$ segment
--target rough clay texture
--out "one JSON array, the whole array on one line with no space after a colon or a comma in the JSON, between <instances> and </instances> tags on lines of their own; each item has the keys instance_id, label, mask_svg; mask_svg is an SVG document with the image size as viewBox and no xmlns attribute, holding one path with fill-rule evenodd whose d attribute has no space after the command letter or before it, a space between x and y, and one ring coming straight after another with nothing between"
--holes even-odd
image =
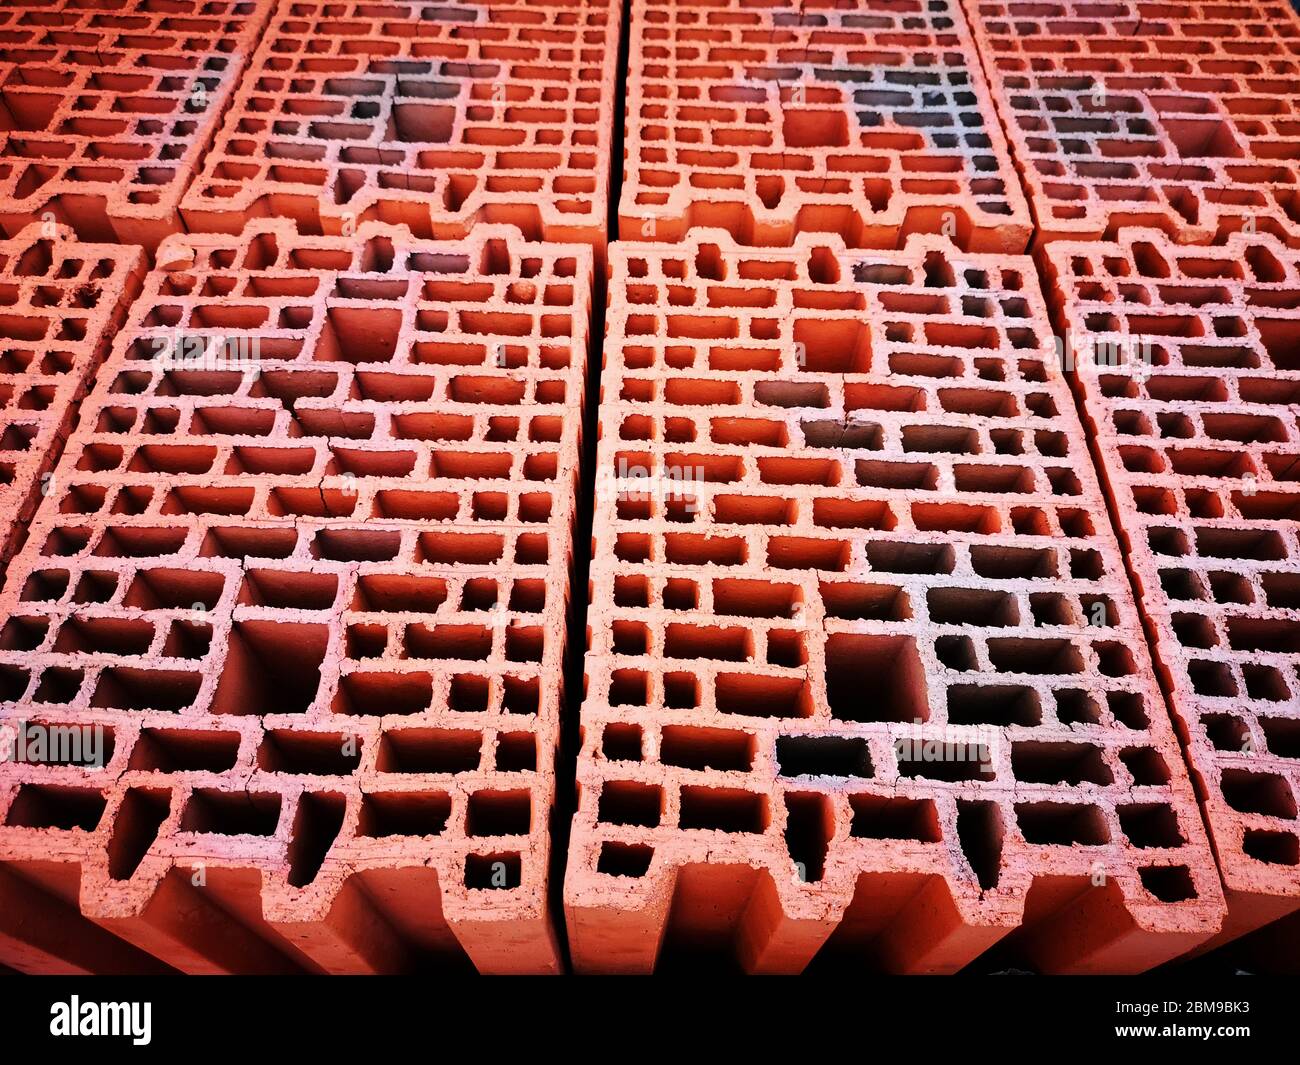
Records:
<instances>
[{"instance_id":1,"label":"rough clay texture","mask_svg":"<svg viewBox=\"0 0 1300 1065\"><path fill-rule=\"evenodd\" d=\"M610 159L621 8L610 0L555 0L551 2L383 3L298 0L279 4L216 142L181 209L189 230L240 232L247 219L267 214L296 219L303 232L348 233L365 219L407 224L419 237L462 237L477 223L512 223L531 239L589 242L603 255L607 224Z\"/></svg>"},{"instance_id":2,"label":"rough clay texture","mask_svg":"<svg viewBox=\"0 0 1300 1065\"><path fill-rule=\"evenodd\" d=\"M936 237L913 237L903 252L846 252L838 239L804 233L790 249L739 249L719 230L677 244L614 244L603 372L579 801L563 894L573 961L579 971L647 972L664 944L733 950L749 971L798 971L825 943L907 972L952 972L1012 931L1041 970L1075 972L1144 970L1216 934L1224 917L1220 884L1146 646L1029 258L967 254Z\"/></svg>"},{"instance_id":3,"label":"rough clay texture","mask_svg":"<svg viewBox=\"0 0 1300 1065\"><path fill-rule=\"evenodd\" d=\"M958 0L906 5L884 0L752 4L741 0L632 0L624 178L619 214L622 238L676 242L692 227L721 226L745 244L789 245L798 231L838 232L849 246L895 248L912 232L944 233L974 251L1023 251L1031 233L1029 215Z\"/></svg>"},{"instance_id":4,"label":"rough clay texture","mask_svg":"<svg viewBox=\"0 0 1300 1065\"><path fill-rule=\"evenodd\" d=\"M211 142L211 138L274 0L138 0L125 5L118 0L7 0L0 10L0 230L12 237L34 220L68 223L82 239L143 245L152 250L163 236L183 229L176 208Z\"/></svg>"},{"instance_id":5,"label":"rough clay texture","mask_svg":"<svg viewBox=\"0 0 1300 1065\"><path fill-rule=\"evenodd\" d=\"M111 336L140 285L143 263L139 248L77 243L66 226L34 224L12 239L0 241L0 574L19 544L66 437L89 378L102 360Z\"/></svg>"},{"instance_id":6,"label":"rough clay texture","mask_svg":"<svg viewBox=\"0 0 1300 1065\"><path fill-rule=\"evenodd\" d=\"M1300 124L1300 19L1285 0L1229 3L1057 0L1041 3L965 1L972 29L1033 208L1038 244L1057 239L1096 239L1132 225L1158 227L1182 243L1218 242L1243 227L1276 234L1293 246L1300 245Z\"/></svg>"},{"instance_id":7,"label":"rough clay texture","mask_svg":"<svg viewBox=\"0 0 1300 1065\"><path fill-rule=\"evenodd\" d=\"M0 859L4 890L88 919L148 955L186 972L385 971L466 958L483 972L553 972L559 964L547 903L547 861L593 260L590 246L528 244L511 228L480 227L463 242L424 242L400 228L365 222L353 238L298 236L291 221L256 222L241 236L171 237L117 338L1 595L0 666L7 718L104 727L112 742L107 769L6 763L0 773ZM50 945L33 906L0 915L6 963L34 969L134 968L90 934ZM207 350L176 346L198 336Z\"/></svg>"},{"instance_id":8,"label":"rough clay texture","mask_svg":"<svg viewBox=\"0 0 1300 1065\"><path fill-rule=\"evenodd\" d=\"M1115 243L1057 243L1047 259L1066 331L1097 346L1077 352L1075 381L1118 520L1161 671L1212 835L1230 906L1224 941L1300 908L1300 469L1300 256L1267 234L1237 234L1222 248L1179 248L1157 231L1126 231Z\"/></svg>"}]
</instances>

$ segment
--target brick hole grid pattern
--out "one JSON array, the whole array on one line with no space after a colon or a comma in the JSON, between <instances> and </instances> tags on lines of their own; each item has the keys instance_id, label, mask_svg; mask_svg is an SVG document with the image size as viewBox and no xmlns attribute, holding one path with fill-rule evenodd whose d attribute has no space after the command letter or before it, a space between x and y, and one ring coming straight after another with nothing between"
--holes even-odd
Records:
<instances>
[{"instance_id":1,"label":"brick hole grid pattern","mask_svg":"<svg viewBox=\"0 0 1300 1065\"><path fill-rule=\"evenodd\" d=\"M691 227L722 226L744 243L789 246L796 231L837 231L851 246L896 248L910 232L943 232L973 250L1022 252L1031 233L1027 207L958 0L902 5L883 0L750 4L737 0L704 4L678 0L634 0L632 7L624 182L619 210L622 238L679 241Z\"/></svg>"},{"instance_id":2,"label":"brick hole grid pattern","mask_svg":"<svg viewBox=\"0 0 1300 1065\"><path fill-rule=\"evenodd\" d=\"M19 543L73 420L76 402L83 396L89 374L102 359L115 326L122 321L130 300L139 287L144 265L138 248L110 245L74 244L66 227L35 224L13 239L0 241L0 516L0 573Z\"/></svg>"},{"instance_id":3,"label":"brick hole grid pattern","mask_svg":"<svg viewBox=\"0 0 1300 1065\"><path fill-rule=\"evenodd\" d=\"M748 970L797 972L825 942L866 952L889 969L954 971L1023 922L1023 944L1046 971L1143 970L1216 933L1224 914L1220 885L1181 756L1146 656L1141 626L1028 258L959 253L939 238L914 237L905 252L850 252L805 233L792 249L738 249L715 230L677 245L615 244L603 375L579 801L564 890L573 961L580 971L648 971L665 940L733 947ZM930 758L915 739L947 743L945 759Z\"/></svg>"},{"instance_id":4,"label":"brick hole grid pattern","mask_svg":"<svg viewBox=\"0 0 1300 1065\"><path fill-rule=\"evenodd\" d=\"M591 247L525 243L513 228L480 227L463 242L421 242L404 228L366 222L354 237L300 237L287 219L255 224L243 237L172 237L160 251L175 268L153 270L115 343L1 596L0 674L10 706L45 724L103 725L112 746L107 771L55 764L6 766L0 796L0 860L12 871L143 950L184 971L386 971L410 966L412 953L466 957L485 971L548 971L559 965L546 900L548 842L589 319ZM205 351L176 344L203 337Z\"/></svg>"},{"instance_id":5,"label":"brick hole grid pattern","mask_svg":"<svg viewBox=\"0 0 1300 1065\"><path fill-rule=\"evenodd\" d=\"M1215 243L1244 226L1276 235L1294 247L1300 243L1300 167L1300 19L1285 0L1235 3L1147 3L1139 0L1093 3L1071 0L1031 3L966 1L972 28L1036 218L1036 241L1101 238L1133 224L1159 227L1182 243Z\"/></svg>"},{"instance_id":6,"label":"brick hole grid pattern","mask_svg":"<svg viewBox=\"0 0 1300 1065\"><path fill-rule=\"evenodd\" d=\"M602 250L606 239L609 172L621 7L610 0L556 0L550 3L494 2L377 4L328 0L282 0L240 86L218 139L181 208L189 230L240 232L246 218L266 214L295 218L303 232L347 232L363 219L407 224L417 236L462 237L478 222L511 223L532 239L587 242Z\"/></svg>"},{"instance_id":7,"label":"brick hole grid pattern","mask_svg":"<svg viewBox=\"0 0 1300 1065\"><path fill-rule=\"evenodd\" d=\"M273 0L137 0L125 6L117 0L58 0L54 4L8 0L0 10L0 228L11 237L34 220L56 220L71 225L82 239L141 244L153 249L164 235L182 229L176 207L193 177L271 9Z\"/></svg>"},{"instance_id":8,"label":"brick hole grid pattern","mask_svg":"<svg viewBox=\"0 0 1300 1065\"><path fill-rule=\"evenodd\" d=\"M1060 243L1049 246L1049 270L1070 336L1092 338L1098 349L1075 352L1077 384L1150 625L1156 662L1165 679L1213 837L1230 907L1225 940L1300 907L1300 468L1300 256L1267 234L1237 234L1222 248L1178 247L1157 231L1128 230L1115 243Z\"/></svg>"}]
</instances>

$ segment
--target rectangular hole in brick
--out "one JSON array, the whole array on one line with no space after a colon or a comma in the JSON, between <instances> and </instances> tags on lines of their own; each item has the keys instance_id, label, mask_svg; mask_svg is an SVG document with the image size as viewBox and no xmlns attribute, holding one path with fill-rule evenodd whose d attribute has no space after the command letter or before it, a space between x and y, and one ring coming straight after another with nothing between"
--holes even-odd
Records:
<instances>
[{"instance_id":1,"label":"rectangular hole in brick","mask_svg":"<svg viewBox=\"0 0 1300 1065\"><path fill-rule=\"evenodd\" d=\"M602 734L602 754L607 760L638 762L642 761L642 726L632 724L612 722L605 725Z\"/></svg>"},{"instance_id":2,"label":"rectangular hole in brick","mask_svg":"<svg viewBox=\"0 0 1300 1065\"><path fill-rule=\"evenodd\" d=\"M540 683L537 677L505 677L503 683L503 707L506 713L532 716L538 713L540 702Z\"/></svg>"},{"instance_id":3,"label":"rectangular hole in brick","mask_svg":"<svg viewBox=\"0 0 1300 1065\"><path fill-rule=\"evenodd\" d=\"M537 767L536 737L532 733L521 732L498 734L496 752L496 768L502 772L521 772L534 771Z\"/></svg>"},{"instance_id":4,"label":"rectangular hole in brick","mask_svg":"<svg viewBox=\"0 0 1300 1065\"><path fill-rule=\"evenodd\" d=\"M788 793L784 796L787 816L784 837L788 854L795 866L799 881L803 883L816 883L822 880L830 840L834 832L834 815L829 801L824 795L814 794Z\"/></svg>"},{"instance_id":5,"label":"rectangular hole in brick","mask_svg":"<svg viewBox=\"0 0 1300 1065\"><path fill-rule=\"evenodd\" d=\"M1014 579L1058 576L1056 553L1047 547L1041 549L972 545L970 549L972 567L979 576L994 579Z\"/></svg>"},{"instance_id":6,"label":"rectangular hole in brick","mask_svg":"<svg viewBox=\"0 0 1300 1065\"><path fill-rule=\"evenodd\" d=\"M313 882L320 870L343 825L347 804L343 795L331 793L304 793L299 800L287 852L289 867L287 878L290 886L303 887Z\"/></svg>"},{"instance_id":7,"label":"rectangular hole in brick","mask_svg":"<svg viewBox=\"0 0 1300 1065\"><path fill-rule=\"evenodd\" d=\"M737 674L718 674L715 679L715 697L717 709L721 713L768 718L803 718L813 714L811 695L806 679L796 677L779 677Z\"/></svg>"},{"instance_id":8,"label":"rectangular hole in brick","mask_svg":"<svg viewBox=\"0 0 1300 1065\"><path fill-rule=\"evenodd\" d=\"M545 630L540 627L514 625L507 628L505 635L505 657L508 662L532 662L539 663L543 661L545 646Z\"/></svg>"},{"instance_id":9,"label":"rectangular hole in brick","mask_svg":"<svg viewBox=\"0 0 1300 1065\"><path fill-rule=\"evenodd\" d=\"M1041 723L1041 705L1038 692L1034 688L1018 685L951 685L947 692L947 713L949 725L961 725L1032 726Z\"/></svg>"},{"instance_id":10,"label":"rectangular hole in brick","mask_svg":"<svg viewBox=\"0 0 1300 1065\"><path fill-rule=\"evenodd\" d=\"M426 672L376 672L358 672L343 675L340 679L339 690L333 709L336 713L364 716L406 715L422 713L428 709L432 701L432 676Z\"/></svg>"},{"instance_id":11,"label":"rectangular hole in brick","mask_svg":"<svg viewBox=\"0 0 1300 1065\"><path fill-rule=\"evenodd\" d=\"M481 890L509 890L520 886L522 879L522 865L520 853L515 852L480 855L472 854L466 856L465 884L467 888Z\"/></svg>"},{"instance_id":12,"label":"rectangular hole in brick","mask_svg":"<svg viewBox=\"0 0 1300 1065\"><path fill-rule=\"evenodd\" d=\"M1102 845L1109 842L1109 834L1102 810L1095 805L1046 802L1028 803L1016 803L1015 809L1017 822L1027 843L1038 845Z\"/></svg>"},{"instance_id":13,"label":"rectangular hole in brick","mask_svg":"<svg viewBox=\"0 0 1300 1065\"><path fill-rule=\"evenodd\" d=\"M913 737L900 737L894 744L899 777L955 782L966 781L991 781L997 776L992 760L992 753L988 745L972 741L946 741L917 735Z\"/></svg>"},{"instance_id":14,"label":"rectangular hole in brick","mask_svg":"<svg viewBox=\"0 0 1300 1065\"><path fill-rule=\"evenodd\" d=\"M962 850L982 890L989 890L996 887L1000 876L1002 847L1005 834L1000 807L994 802L957 800L957 831Z\"/></svg>"},{"instance_id":15,"label":"rectangular hole in brick","mask_svg":"<svg viewBox=\"0 0 1300 1065\"><path fill-rule=\"evenodd\" d=\"M531 828L531 796L527 790L505 791L484 790L471 794L468 801L467 834L472 837L488 837L526 835Z\"/></svg>"},{"instance_id":16,"label":"rectangular hole in brick","mask_svg":"<svg viewBox=\"0 0 1300 1065\"><path fill-rule=\"evenodd\" d=\"M1300 759L1300 719L1281 717L1264 716L1259 718L1259 724L1264 734L1269 752L1278 757ZM1232 749L1241 750L1243 746L1239 743Z\"/></svg>"},{"instance_id":17,"label":"rectangular hole in brick","mask_svg":"<svg viewBox=\"0 0 1300 1065\"><path fill-rule=\"evenodd\" d=\"M34 784L27 783L20 785L9 809L5 824L11 827L92 831L98 826L107 804L104 795L98 789Z\"/></svg>"},{"instance_id":18,"label":"rectangular hole in brick","mask_svg":"<svg viewBox=\"0 0 1300 1065\"><path fill-rule=\"evenodd\" d=\"M195 789L185 807L179 826L181 831L210 834L269 836L274 834L278 823L282 798L278 793L230 792L207 789Z\"/></svg>"},{"instance_id":19,"label":"rectangular hole in brick","mask_svg":"<svg viewBox=\"0 0 1300 1065\"><path fill-rule=\"evenodd\" d=\"M990 662L998 672L1038 675L1080 674L1084 669L1083 657L1078 647L1068 640L1036 639L1000 637L988 639L987 646Z\"/></svg>"},{"instance_id":20,"label":"rectangular hole in brick","mask_svg":"<svg viewBox=\"0 0 1300 1065\"><path fill-rule=\"evenodd\" d=\"M748 629L740 627L725 628L717 626L703 626L674 623L665 627L663 654L665 658L686 659L706 659L724 661L746 661L753 656L752 634Z\"/></svg>"},{"instance_id":21,"label":"rectangular hole in brick","mask_svg":"<svg viewBox=\"0 0 1300 1065\"><path fill-rule=\"evenodd\" d=\"M316 361L344 361L354 363L386 363L392 360L396 351L402 324L402 314L400 309L334 306L327 308L327 321L313 356Z\"/></svg>"},{"instance_id":22,"label":"rectangular hole in brick","mask_svg":"<svg viewBox=\"0 0 1300 1065\"><path fill-rule=\"evenodd\" d=\"M284 572L276 570L250 570L240 590L238 603L288 609L323 610L332 608L338 589L338 578L336 574L322 573Z\"/></svg>"},{"instance_id":23,"label":"rectangular hole in brick","mask_svg":"<svg viewBox=\"0 0 1300 1065\"><path fill-rule=\"evenodd\" d=\"M397 729L387 731L381 738L376 764L377 771L396 773L450 773L469 772L480 768L483 737L479 732L470 730L415 729Z\"/></svg>"},{"instance_id":24,"label":"rectangular hole in brick","mask_svg":"<svg viewBox=\"0 0 1300 1065\"><path fill-rule=\"evenodd\" d=\"M316 699L329 636L328 626L247 620L235 624L230 633L226 656L212 706L213 713L235 715L306 712Z\"/></svg>"},{"instance_id":25,"label":"rectangular hole in brick","mask_svg":"<svg viewBox=\"0 0 1300 1065\"><path fill-rule=\"evenodd\" d=\"M1105 761L1101 748L1090 744L1078 743L1053 743L1034 741L1020 741L1012 744L1011 759L1013 775L1020 783L1063 784L1078 786L1085 783L1107 785L1113 782L1113 776Z\"/></svg>"},{"instance_id":26,"label":"rectangular hole in brick","mask_svg":"<svg viewBox=\"0 0 1300 1065\"><path fill-rule=\"evenodd\" d=\"M1246 855L1258 861L1268 864L1294 867L1300 864L1300 839L1292 832L1247 829L1244 834L1242 848Z\"/></svg>"},{"instance_id":27,"label":"rectangular hole in brick","mask_svg":"<svg viewBox=\"0 0 1300 1065\"><path fill-rule=\"evenodd\" d=\"M1294 820L1297 813L1296 800L1285 777L1271 773L1259 773L1237 769L1224 769L1220 781L1220 789L1228 805L1237 812L1279 818L1285 820Z\"/></svg>"},{"instance_id":28,"label":"rectangular hole in brick","mask_svg":"<svg viewBox=\"0 0 1300 1065\"><path fill-rule=\"evenodd\" d=\"M123 881L130 879L154 842L162 825L170 814L171 794L169 790L132 788L125 794L114 821L112 834L107 847L108 867L109 874L114 880Z\"/></svg>"},{"instance_id":29,"label":"rectangular hole in brick","mask_svg":"<svg viewBox=\"0 0 1300 1065\"><path fill-rule=\"evenodd\" d=\"M847 634L831 634L826 641L826 692L831 715L839 720L912 722L929 720L929 711L925 672L912 637Z\"/></svg>"},{"instance_id":30,"label":"rectangular hole in brick","mask_svg":"<svg viewBox=\"0 0 1300 1065\"><path fill-rule=\"evenodd\" d=\"M118 618L85 618L74 615L66 620L59 630L53 649L61 653L99 653L127 657L140 656L148 650L154 635L154 626L150 622Z\"/></svg>"},{"instance_id":31,"label":"rectangular hole in brick","mask_svg":"<svg viewBox=\"0 0 1300 1065\"><path fill-rule=\"evenodd\" d=\"M729 833L761 833L767 828L769 816L766 796L739 789L682 786L680 801L679 827L684 830L695 829L719 831Z\"/></svg>"},{"instance_id":32,"label":"rectangular hole in brick","mask_svg":"<svg viewBox=\"0 0 1300 1065\"><path fill-rule=\"evenodd\" d=\"M1174 903L1196 898L1197 894L1189 869L1185 866L1153 866L1139 869L1139 878L1145 889L1153 896L1163 902Z\"/></svg>"},{"instance_id":33,"label":"rectangular hole in brick","mask_svg":"<svg viewBox=\"0 0 1300 1065\"><path fill-rule=\"evenodd\" d=\"M240 740L240 733L194 729L168 729L144 728L141 732L132 750L128 765L130 770L150 770L168 772L224 772L233 768L237 762Z\"/></svg>"},{"instance_id":34,"label":"rectangular hole in brick","mask_svg":"<svg viewBox=\"0 0 1300 1065\"><path fill-rule=\"evenodd\" d=\"M192 706L201 688L202 676L197 673L163 670L149 670L126 667L112 667L102 672L91 701L92 706L123 710L156 710L170 712L178 712Z\"/></svg>"},{"instance_id":35,"label":"rectangular hole in brick","mask_svg":"<svg viewBox=\"0 0 1300 1065\"><path fill-rule=\"evenodd\" d=\"M415 791L411 792L379 792L362 795L358 829L359 835L368 838L379 838L391 836L429 837L441 835L445 829L451 813L452 801L446 793L434 791Z\"/></svg>"},{"instance_id":36,"label":"rectangular hole in brick","mask_svg":"<svg viewBox=\"0 0 1300 1065\"><path fill-rule=\"evenodd\" d=\"M413 659L476 661L486 661L491 656L493 641L493 630L487 626L473 625L429 625L417 623L406 626L404 638L406 654Z\"/></svg>"},{"instance_id":37,"label":"rectangular hole in brick","mask_svg":"<svg viewBox=\"0 0 1300 1065\"><path fill-rule=\"evenodd\" d=\"M911 604L907 593L900 587L888 585L869 585L836 581L819 583L819 593L827 616L851 620L907 620L912 617Z\"/></svg>"},{"instance_id":38,"label":"rectangular hole in brick","mask_svg":"<svg viewBox=\"0 0 1300 1065\"><path fill-rule=\"evenodd\" d=\"M866 544L867 559L872 569L884 573L916 574L927 575L952 573L955 561L955 555L951 544L931 543L871 541ZM842 569L842 564L834 568Z\"/></svg>"},{"instance_id":39,"label":"rectangular hole in brick","mask_svg":"<svg viewBox=\"0 0 1300 1065\"><path fill-rule=\"evenodd\" d=\"M943 839L934 801L927 799L919 800L870 794L849 796L852 815L850 834L855 838L886 840L908 840L937 844Z\"/></svg>"},{"instance_id":40,"label":"rectangular hole in brick","mask_svg":"<svg viewBox=\"0 0 1300 1065\"><path fill-rule=\"evenodd\" d=\"M1239 694L1238 685L1229 665L1223 662L1206 660L1192 660L1187 663L1187 673L1195 692L1199 695L1211 697L1232 697Z\"/></svg>"},{"instance_id":41,"label":"rectangular hole in brick","mask_svg":"<svg viewBox=\"0 0 1300 1065\"><path fill-rule=\"evenodd\" d=\"M354 610L392 612L434 613L447 597L447 582L441 578L403 575L368 574L359 576L352 606Z\"/></svg>"},{"instance_id":42,"label":"rectangular hole in brick","mask_svg":"<svg viewBox=\"0 0 1300 1065\"><path fill-rule=\"evenodd\" d=\"M283 559L292 554L298 542L298 532L296 528L215 528L209 532L200 552L203 557L212 557L242 559L250 558L269 559Z\"/></svg>"},{"instance_id":43,"label":"rectangular hole in brick","mask_svg":"<svg viewBox=\"0 0 1300 1065\"><path fill-rule=\"evenodd\" d=\"M1185 840L1180 830L1176 814L1170 806L1157 803L1118 805L1116 811L1122 830L1133 846L1140 848L1158 848L1183 846Z\"/></svg>"},{"instance_id":44,"label":"rectangular hole in brick","mask_svg":"<svg viewBox=\"0 0 1300 1065\"><path fill-rule=\"evenodd\" d=\"M754 580L742 580L719 578L713 581L714 612L719 615L759 618L792 618L799 592L797 586Z\"/></svg>"},{"instance_id":45,"label":"rectangular hole in brick","mask_svg":"<svg viewBox=\"0 0 1300 1065\"><path fill-rule=\"evenodd\" d=\"M1008 593L982 589L972 589L952 587L931 588L926 595L931 620L938 623L985 626L990 627L1011 627L1019 624L1019 613L1015 598Z\"/></svg>"},{"instance_id":46,"label":"rectangular hole in brick","mask_svg":"<svg viewBox=\"0 0 1300 1065\"><path fill-rule=\"evenodd\" d=\"M45 670L41 675L40 681L32 698L34 702L58 705L65 705L74 701L80 693L84 677L84 670L52 667ZM26 675L23 671L21 677L11 672L9 676L12 682L9 688L9 698L17 699L22 696L26 688Z\"/></svg>"},{"instance_id":47,"label":"rectangular hole in brick","mask_svg":"<svg viewBox=\"0 0 1300 1065\"><path fill-rule=\"evenodd\" d=\"M784 777L815 776L821 777L870 778L873 774L868 740L852 737L791 735L777 737L775 750L779 774Z\"/></svg>"},{"instance_id":48,"label":"rectangular hole in brick","mask_svg":"<svg viewBox=\"0 0 1300 1065\"><path fill-rule=\"evenodd\" d=\"M694 770L748 771L752 768L754 747L753 735L741 732L695 726L665 725L661 731L660 760L663 764Z\"/></svg>"},{"instance_id":49,"label":"rectangular hole in brick","mask_svg":"<svg viewBox=\"0 0 1300 1065\"><path fill-rule=\"evenodd\" d=\"M606 824L652 827L659 825L663 812L664 798L662 789L658 786L631 781L607 780L602 785L598 803L597 816L599 822Z\"/></svg>"},{"instance_id":50,"label":"rectangular hole in brick","mask_svg":"<svg viewBox=\"0 0 1300 1065\"><path fill-rule=\"evenodd\" d=\"M266 734L256 756L258 767L264 771L280 773L320 775L348 775L354 772L360 763L361 745L357 738L349 734L302 732L294 730L270 730Z\"/></svg>"},{"instance_id":51,"label":"rectangular hole in brick","mask_svg":"<svg viewBox=\"0 0 1300 1065\"><path fill-rule=\"evenodd\" d=\"M602 843L597 863L597 872L605 875L622 877L639 878L644 877L649 870L654 854L653 848L643 845L606 841Z\"/></svg>"},{"instance_id":52,"label":"rectangular hole in brick","mask_svg":"<svg viewBox=\"0 0 1300 1065\"><path fill-rule=\"evenodd\" d=\"M634 575L614 578L614 600L615 606L650 606L650 577Z\"/></svg>"},{"instance_id":53,"label":"rectangular hole in brick","mask_svg":"<svg viewBox=\"0 0 1300 1065\"><path fill-rule=\"evenodd\" d=\"M447 707L459 714L485 714L491 703L491 681L485 676L475 676L471 674L456 674L451 680L451 688L447 695Z\"/></svg>"}]
</instances>

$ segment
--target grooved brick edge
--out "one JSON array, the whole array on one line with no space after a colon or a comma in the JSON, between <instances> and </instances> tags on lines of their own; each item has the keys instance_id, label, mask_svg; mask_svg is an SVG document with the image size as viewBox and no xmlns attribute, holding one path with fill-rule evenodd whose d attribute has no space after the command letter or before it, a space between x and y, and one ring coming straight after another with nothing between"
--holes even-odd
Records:
<instances>
[{"instance_id":1,"label":"grooved brick edge","mask_svg":"<svg viewBox=\"0 0 1300 1065\"><path fill-rule=\"evenodd\" d=\"M559 966L545 891L594 255L588 245L526 244L512 228L479 227L465 241L429 242L401 228L366 222L352 238L299 236L288 219L254 222L243 235L168 238L111 352L0 597L0 662L7 718L105 729L112 742L107 765L0 764L0 865L30 896L65 905L148 954L184 972L396 971L425 958L470 961L483 972L553 971ZM5 963L41 969L99 968L90 938L57 949L39 944L33 911L7 910L0 948Z\"/></svg>"},{"instance_id":2,"label":"grooved brick edge","mask_svg":"<svg viewBox=\"0 0 1300 1065\"><path fill-rule=\"evenodd\" d=\"M1046 259L1066 330L1078 343L1073 374L1116 512L1159 664L1207 818L1227 893L1229 919L1217 944L1300 908L1300 465L1300 255L1266 234L1235 234L1223 248L1178 247L1157 231L1128 230L1116 242L1051 244Z\"/></svg>"},{"instance_id":3,"label":"grooved brick edge","mask_svg":"<svg viewBox=\"0 0 1300 1065\"><path fill-rule=\"evenodd\" d=\"M798 971L824 944L906 972L953 972L1012 931L1040 969L1069 972L1138 971L1183 953L1220 929L1224 900L1190 785L1147 656L1141 626L1028 258L961 253L938 237L913 237L903 252L847 252L837 238L803 233L791 249L739 249L719 230L677 244L614 244L602 391L579 792L564 890L571 954L579 971L647 972L666 942L734 950L749 971Z\"/></svg>"}]
</instances>

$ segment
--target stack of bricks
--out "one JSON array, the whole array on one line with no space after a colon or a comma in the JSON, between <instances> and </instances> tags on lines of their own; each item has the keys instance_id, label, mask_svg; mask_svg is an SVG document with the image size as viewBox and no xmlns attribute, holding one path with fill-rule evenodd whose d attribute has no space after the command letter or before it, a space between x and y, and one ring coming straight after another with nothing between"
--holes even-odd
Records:
<instances>
[{"instance_id":1,"label":"stack of bricks","mask_svg":"<svg viewBox=\"0 0 1300 1065\"><path fill-rule=\"evenodd\" d=\"M1221 942L1300 909L1300 501L1300 258L1269 234L1237 234L1222 247L1179 247L1157 231L1126 230L1116 242L1056 243L1048 247L1050 272L1068 336L1087 340L1074 354L1076 382L1146 617L1154 634L1153 650L1183 736L1225 884L1229 911Z\"/></svg>"},{"instance_id":2,"label":"stack of bricks","mask_svg":"<svg viewBox=\"0 0 1300 1065\"><path fill-rule=\"evenodd\" d=\"M691 227L721 226L745 243L788 246L797 231L833 231L854 247L893 248L910 232L946 232L973 250L1023 251L1031 234L1029 216L958 0L903 5L884 0L755 4L739 0L632 0L624 182L619 212L620 235L627 240L680 241Z\"/></svg>"},{"instance_id":3,"label":"stack of bricks","mask_svg":"<svg viewBox=\"0 0 1300 1065\"><path fill-rule=\"evenodd\" d=\"M591 243L600 254L605 244L620 8L610 0L432 2L377 4L349 0L299 0L279 3L211 152L181 207L189 230L239 232L247 218L270 214L295 219L303 233L348 233L366 219L405 224L418 236L448 238L466 235L477 222L513 224L532 240Z\"/></svg>"},{"instance_id":4,"label":"stack of bricks","mask_svg":"<svg viewBox=\"0 0 1300 1065\"><path fill-rule=\"evenodd\" d=\"M14 237L32 220L67 223L82 239L143 245L151 251L165 235L181 230L178 202L203 160L219 120L267 18L273 0L139 0L125 5L118 0L5 0L0 19L0 230Z\"/></svg>"},{"instance_id":5,"label":"stack of bricks","mask_svg":"<svg viewBox=\"0 0 1300 1065\"><path fill-rule=\"evenodd\" d=\"M798 972L813 962L943 974L1001 959L1042 972L1131 972L1300 926L1300 198L1300 19L1284 1L1029 0L13 0L0 17L0 966L36 973L644 972L703 955L754 972Z\"/></svg>"},{"instance_id":6,"label":"stack of bricks","mask_svg":"<svg viewBox=\"0 0 1300 1065\"><path fill-rule=\"evenodd\" d=\"M903 252L846 252L838 239L806 235L791 249L740 249L717 231L674 246L615 244L601 401L597 490L579 808L564 889L570 941L579 971L648 972L662 947L733 949L748 971L798 971L825 944L904 972L954 972L1016 928L1024 951L1045 971L1140 970L1188 950L1218 930L1224 902L1191 790L1142 645L1141 628L1027 257L959 253L943 239L915 237Z\"/></svg>"},{"instance_id":7,"label":"stack of bricks","mask_svg":"<svg viewBox=\"0 0 1300 1065\"><path fill-rule=\"evenodd\" d=\"M190 972L401 971L425 956L469 959L483 971L554 971L559 961L547 907L547 843L562 692L560 680L586 357L592 253L587 245L527 245L513 229L482 228L455 244L414 239L406 229L366 222L354 238L300 236L286 219L251 226L242 237L170 237L115 342L0 597L0 662L12 700L40 724L102 729L108 748L103 770L53 763L8 767L0 855L6 872L76 905L87 919L171 966Z\"/></svg>"},{"instance_id":8,"label":"stack of bricks","mask_svg":"<svg viewBox=\"0 0 1300 1065\"><path fill-rule=\"evenodd\" d=\"M1036 241L1101 238L1129 226L1156 226L1182 243L1217 241L1242 228L1273 233L1293 246L1300 246L1300 126L1300 21L1286 0L1248 0L1234 3L1061 0L967 0L975 36L1037 220Z\"/></svg>"}]
</instances>

